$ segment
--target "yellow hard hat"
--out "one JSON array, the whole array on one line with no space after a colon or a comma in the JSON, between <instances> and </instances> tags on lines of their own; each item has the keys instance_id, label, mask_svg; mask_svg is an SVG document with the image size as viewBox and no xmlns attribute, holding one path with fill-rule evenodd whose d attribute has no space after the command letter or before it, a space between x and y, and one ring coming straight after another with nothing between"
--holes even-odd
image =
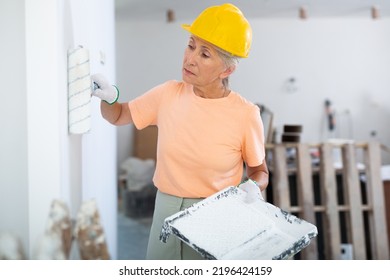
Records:
<instances>
[{"instance_id":1,"label":"yellow hard hat","mask_svg":"<svg viewBox=\"0 0 390 280\"><path fill-rule=\"evenodd\" d=\"M236 56L245 58L248 57L252 39L252 30L250 24L239 9L236 6L226 3L219 6L212 6L204 10L195 20L191 25L185 24L182 25L183 28L196 36Z\"/></svg>"}]
</instances>

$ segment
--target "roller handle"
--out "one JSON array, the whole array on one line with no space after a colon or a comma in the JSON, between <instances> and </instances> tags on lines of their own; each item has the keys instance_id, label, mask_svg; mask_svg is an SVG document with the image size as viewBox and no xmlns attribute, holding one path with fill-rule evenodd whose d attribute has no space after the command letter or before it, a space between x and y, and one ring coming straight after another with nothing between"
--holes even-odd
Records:
<instances>
[{"instance_id":1,"label":"roller handle","mask_svg":"<svg viewBox=\"0 0 390 280\"><path fill-rule=\"evenodd\" d=\"M95 91L95 90L100 88L98 84L95 82L93 82L93 91Z\"/></svg>"}]
</instances>

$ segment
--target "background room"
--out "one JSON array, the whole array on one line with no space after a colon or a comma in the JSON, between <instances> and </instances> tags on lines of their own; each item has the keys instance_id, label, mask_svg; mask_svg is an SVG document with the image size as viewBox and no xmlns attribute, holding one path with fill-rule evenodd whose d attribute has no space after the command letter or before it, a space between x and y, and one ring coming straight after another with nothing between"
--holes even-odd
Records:
<instances>
[{"instance_id":1,"label":"background room","mask_svg":"<svg viewBox=\"0 0 390 280\"><path fill-rule=\"evenodd\" d=\"M0 112L0 125L3 131L0 142L0 232L10 232L21 240L25 258L35 258L40 238L44 235L50 208L54 199L63 200L68 207L71 221L75 223L83 203L96 201L110 259L144 259L155 191L151 181L155 157L156 129L136 131L133 125L116 127L110 125L100 116L100 102L95 98L91 98L91 130L85 134L76 135L68 133L67 50L81 45L90 51L90 73L103 73L120 88L120 103L130 100L168 79L180 80L182 59L189 35L179 25L190 22L208 5L221 4L226 1L188 0L153 1L149 0L55 0L5 0L0 3L0 33L6 43L0 45L3 58L0 68L4 88L2 94L4 100ZM384 208L378 211L370 202L366 210L371 213L381 212L385 217L384 230L390 223L390 133L387 122L390 118L390 1L383 0L257 1L236 0L230 2L240 7L252 25L253 43L249 58L241 60L238 68L231 78L231 87L252 102L261 105L266 123L269 154L274 155L275 145L292 144L282 142L285 126L291 125L300 127L299 139L286 151L296 153L294 145L303 144L311 148L322 143L343 144L358 144L365 149L367 143L379 143L380 165L375 160L375 174L381 174L380 184L383 188ZM382 258L374 253L376 234L363 231L367 252L358 252L352 237L356 232L341 227L340 240L319 239L315 254L305 258ZM81 258L77 243L73 241L69 259ZM335 167L339 168L343 161L341 152L332 151ZM304 216L299 200L288 209ZM358 152L356 162L366 167L365 154ZM326 202L323 196L316 210L325 212ZM363 215L360 219L374 229L376 224ZM313 222L324 223L325 218L318 214ZM317 153L310 150L313 163L319 159ZM363 178L359 172L358 183Z\"/></svg>"},{"instance_id":2,"label":"background room","mask_svg":"<svg viewBox=\"0 0 390 280\"><path fill-rule=\"evenodd\" d=\"M390 46L388 8L384 3L341 1L319 1L315 3L256 1L232 1L241 6L243 11L248 17L253 27L253 42L250 58L241 60L238 68L231 78L232 87L254 103L261 104L271 118L268 140L272 143L281 143L285 125L297 125L300 129L299 142L309 144L329 142L337 144L348 142L363 143L374 140L383 144L381 151L384 180L388 180L389 149L390 135L385 121L390 118L390 100L387 96L390 89L390 82L387 74L390 70L390 56L387 50ZM172 1L170 5L162 2L158 5L141 4L137 2L118 1L116 13L117 78L123 92L122 99L129 100L141 94L150 88L168 79L181 79L182 56L189 35L181 29L180 24L189 22L207 5L207 1L197 1L190 6L181 1ZM152 157L144 151L150 152L156 143L144 143L153 136L153 131L138 132L127 127L118 127L118 167L130 155L145 158ZM335 149L332 154L335 166L343 165L341 151ZM351 248L350 242L343 238L343 248ZM350 249L342 257L352 257ZM362 157L357 159L358 164L364 161ZM213 1L218 5L224 1ZM287 151L295 153L295 149Z\"/></svg>"}]
</instances>

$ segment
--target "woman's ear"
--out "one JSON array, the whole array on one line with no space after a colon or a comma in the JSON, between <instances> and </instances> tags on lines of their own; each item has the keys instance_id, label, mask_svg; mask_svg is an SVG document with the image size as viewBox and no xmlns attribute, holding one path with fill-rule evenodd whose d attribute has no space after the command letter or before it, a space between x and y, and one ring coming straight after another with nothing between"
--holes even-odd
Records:
<instances>
[{"instance_id":1,"label":"woman's ear","mask_svg":"<svg viewBox=\"0 0 390 280\"><path fill-rule=\"evenodd\" d=\"M223 79L227 78L229 76L235 71L236 67L237 66L233 65L228 67L220 74L220 78Z\"/></svg>"}]
</instances>

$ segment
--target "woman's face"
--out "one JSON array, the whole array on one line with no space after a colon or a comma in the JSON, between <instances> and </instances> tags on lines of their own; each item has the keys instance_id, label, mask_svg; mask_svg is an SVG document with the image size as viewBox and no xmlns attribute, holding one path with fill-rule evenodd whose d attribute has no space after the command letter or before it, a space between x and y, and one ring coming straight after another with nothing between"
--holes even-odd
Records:
<instances>
[{"instance_id":1,"label":"woman's face","mask_svg":"<svg viewBox=\"0 0 390 280\"><path fill-rule=\"evenodd\" d=\"M214 46L203 40L192 35L189 39L188 45L185 50L183 62L182 76L184 81L195 86L207 86L213 84L220 85L221 81L229 75L227 68Z\"/></svg>"}]
</instances>

